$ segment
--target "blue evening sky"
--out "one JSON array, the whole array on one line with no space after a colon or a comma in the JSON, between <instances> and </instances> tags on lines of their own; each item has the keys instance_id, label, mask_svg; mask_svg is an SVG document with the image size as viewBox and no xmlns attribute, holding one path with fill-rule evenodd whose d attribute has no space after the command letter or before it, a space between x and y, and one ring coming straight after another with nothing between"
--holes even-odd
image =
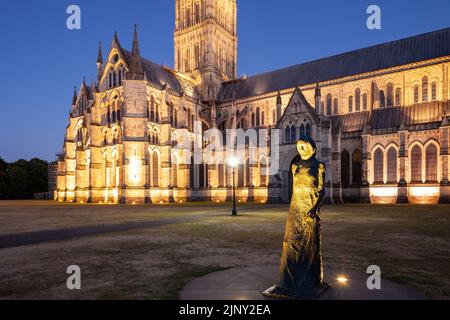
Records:
<instances>
[{"instance_id":1,"label":"blue evening sky","mask_svg":"<svg viewBox=\"0 0 450 320\"><path fill-rule=\"evenodd\" d=\"M88 81L96 78L97 43L103 41L105 56L110 45L114 31L118 32L120 41L125 48L131 48L133 25L138 23L141 51L143 56L158 63L173 66L174 0L70 0L10 1L2 0L0 4L0 60L2 64L0 79L0 108L2 123L0 127L0 156L8 161L37 157L47 160L53 160L55 153L62 150L63 139L74 86L79 86L84 75ZM238 73L250 75L332 55L449 26L450 0L413 1L409 0L334 0L321 1L287 0L238 0ZM66 8L72 4L80 5L82 13L82 30L70 32L66 27ZM377 31L366 29L366 8L372 4L380 5L382 12L382 29Z\"/></svg>"}]
</instances>

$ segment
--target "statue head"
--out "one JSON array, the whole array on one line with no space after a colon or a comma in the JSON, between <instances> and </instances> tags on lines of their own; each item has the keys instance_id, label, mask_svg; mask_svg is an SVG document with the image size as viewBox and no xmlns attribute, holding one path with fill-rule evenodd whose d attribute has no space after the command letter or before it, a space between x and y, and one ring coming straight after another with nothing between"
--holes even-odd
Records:
<instances>
[{"instance_id":1,"label":"statue head","mask_svg":"<svg viewBox=\"0 0 450 320\"><path fill-rule=\"evenodd\" d=\"M316 147L315 142L311 139L307 137L305 137L297 141L297 148L298 152L300 155L302 160L307 160L315 156L316 152Z\"/></svg>"}]
</instances>

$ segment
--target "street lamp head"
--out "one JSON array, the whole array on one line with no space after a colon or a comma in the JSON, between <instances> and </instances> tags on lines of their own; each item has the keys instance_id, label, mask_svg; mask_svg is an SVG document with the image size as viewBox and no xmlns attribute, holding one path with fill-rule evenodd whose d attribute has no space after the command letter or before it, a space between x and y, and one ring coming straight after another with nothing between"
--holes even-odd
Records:
<instances>
[{"instance_id":1,"label":"street lamp head","mask_svg":"<svg viewBox=\"0 0 450 320\"><path fill-rule=\"evenodd\" d=\"M239 162L238 158L234 156L230 156L228 159L228 163L230 167L235 168L237 167Z\"/></svg>"}]
</instances>

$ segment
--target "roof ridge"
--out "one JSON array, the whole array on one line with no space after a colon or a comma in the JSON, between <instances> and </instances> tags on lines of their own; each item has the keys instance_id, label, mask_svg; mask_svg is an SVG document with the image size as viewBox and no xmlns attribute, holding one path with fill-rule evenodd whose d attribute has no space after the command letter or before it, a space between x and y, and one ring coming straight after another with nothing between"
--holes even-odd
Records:
<instances>
[{"instance_id":1,"label":"roof ridge","mask_svg":"<svg viewBox=\"0 0 450 320\"><path fill-rule=\"evenodd\" d=\"M450 27L440 29L429 32L427 32L417 35L390 41L368 46L369 47L363 47L358 49L347 51L336 54L318 59L310 60L292 65L285 67L277 69L266 71L252 75L246 77L246 79L240 79L244 80L252 78L259 76L286 70L300 66L319 62L359 52L367 50L381 47L408 41L428 36L446 31L450 33Z\"/></svg>"}]
</instances>

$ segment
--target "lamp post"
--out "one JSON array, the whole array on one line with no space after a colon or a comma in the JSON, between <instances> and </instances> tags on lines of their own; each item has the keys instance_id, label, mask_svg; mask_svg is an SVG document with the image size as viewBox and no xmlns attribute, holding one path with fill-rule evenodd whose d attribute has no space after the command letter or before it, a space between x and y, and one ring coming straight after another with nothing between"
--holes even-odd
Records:
<instances>
[{"instance_id":1,"label":"lamp post","mask_svg":"<svg viewBox=\"0 0 450 320\"><path fill-rule=\"evenodd\" d=\"M236 195L235 175L235 173L238 163L238 159L235 157L233 156L229 158L228 162L230 166L232 169L232 179L233 197L233 204L232 215L235 216L237 215Z\"/></svg>"}]
</instances>

